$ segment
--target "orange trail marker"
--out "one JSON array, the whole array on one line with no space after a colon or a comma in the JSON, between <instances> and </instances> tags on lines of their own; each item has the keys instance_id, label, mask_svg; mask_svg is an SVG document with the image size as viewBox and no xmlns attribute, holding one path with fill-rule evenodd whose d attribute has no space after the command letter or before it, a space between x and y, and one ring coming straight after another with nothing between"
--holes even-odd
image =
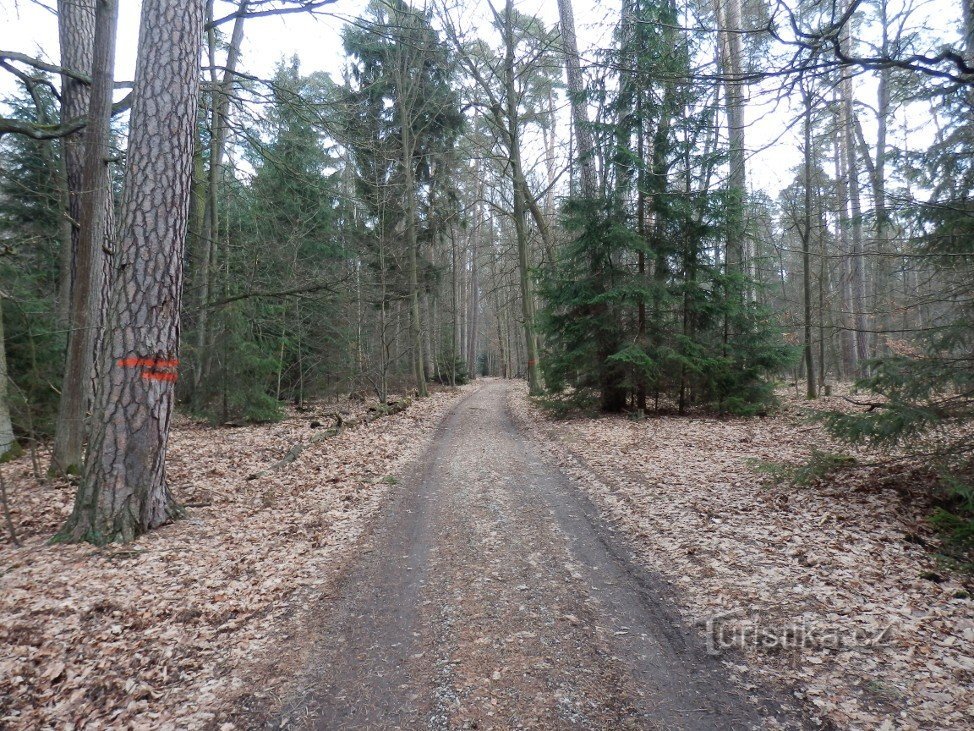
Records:
<instances>
[{"instance_id":1,"label":"orange trail marker","mask_svg":"<svg viewBox=\"0 0 974 731\"><path fill-rule=\"evenodd\" d=\"M158 368L164 369L177 367L179 362L177 359L151 358L130 357L117 360L118 365L122 367L135 367Z\"/></svg>"}]
</instances>

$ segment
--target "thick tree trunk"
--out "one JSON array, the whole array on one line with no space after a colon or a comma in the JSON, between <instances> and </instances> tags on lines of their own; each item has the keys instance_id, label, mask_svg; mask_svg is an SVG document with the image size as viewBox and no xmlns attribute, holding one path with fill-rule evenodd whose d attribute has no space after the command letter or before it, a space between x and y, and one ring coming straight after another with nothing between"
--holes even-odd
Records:
<instances>
[{"instance_id":1,"label":"thick tree trunk","mask_svg":"<svg viewBox=\"0 0 974 731\"><path fill-rule=\"evenodd\" d=\"M71 325L52 456L52 471L62 474L77 474L81 473L87 412L92 400L95 356L103 315L103 293L105 289L105 242L112 236L108 226L114 222L110 212L112 206L108 165L117 17L118 9L117 0L97 0L91 85L81 184L79 228L75 244L73 284L71 290Z\"/></svg>"},{"instance_id":2,"label":"thick tree trunk","mask_svg":"<svg viewBox=\"0 0 974 731\"><path fill-rule=\"evenodd\" d=\"M728 134L728 160L729 168L726 222L726 265L728 273L745 274L745 222L744 209L746 198L746 178L744 100L742 75L741 16L740 0L715 0L714 5L719 28L721 72L724 80L725 100Z\"/></svg>"},{"instance_id":3,"label":"thick tree trunk","mask_svg":"<svg viewBox=\"0 0 974 731\"><path fill-rule=\"evenodd\" d=\"M166 483L165 460L177 367L183 259L191 183L199 83L200 41L203 23L203 0L144 0L129 138L116 271L102 354L104 373L97 392L88 457L72 515L60 533L61 540L101 543L132 538L169 520L176 508Z\"/></svg>"},{"instance_id":4,"label":"thick tree trunk","mask_svg":"<svg viewBox=\"0 0 974 731\"><path fill-rule=\"evenodd\" d=\"M70 295L73 279L74 258L80 221L85 128L64 138L62 142L67 192L67 215L71 229L70 249L61 251L60 265L59 298L65 320L70 323ZM57 6L61 64L63 68L86 74L91 73L95 30L95 0L58 0ZM89 104L89 86L69 75L61 75L61 123L87 115Z\"/></svg>"},{"instance_id":5,"label":"thick tree trunk","mask_svg":"<svg viewBox=\"0 0 974 731\"><path fill-rule=\"evenodd\" d=\"M581 195L585 198L594 198L597 193L597 180L595 164L594 146L589 125L584 92L584 81L581 70L571 0L558 0L562 44L565 60L567 86L571 109L581 175Z\"/></svg>"}]
</instances>

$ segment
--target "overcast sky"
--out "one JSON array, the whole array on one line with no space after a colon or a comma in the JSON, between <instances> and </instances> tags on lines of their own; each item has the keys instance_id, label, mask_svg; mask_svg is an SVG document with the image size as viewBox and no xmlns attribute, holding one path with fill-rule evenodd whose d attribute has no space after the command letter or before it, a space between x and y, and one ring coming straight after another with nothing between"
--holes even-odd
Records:
<instances>
[{"instance_id":1,"label":"overcast sky","mask_svg":"<svg viewBox=\"0 0 974 731\"><path fill-rule=\"evenodd\" d=\"M241 68L251 73L264 76L270 75L278 61L296 54L300 57L303 72L326 71L338 76L344 61L340 37L343 19L353 17L362 11L364 0L337 0L327 17L314 17L302 14L252 19L247 24ZM796 112L787 102L774 101L753 90L752 104L748 109L749 184L774 196L791 180L793 168L800 160L795 138L786 128ZM45 5L54 6L54 0L0 0L0 49L24 52L57 63L58 51L56 17ZM611 28L619 15L619 0L573 0L581 53L587 57L595 47L609 43ZM120 4L116 80L133 79L141 2L137 0L122 0ZM902 0L929 9L921 15L938 17L948 26L957 26L960 4L944 0ZM516 5L522 12L539 16L550 26L558 21L556 0L517 0ZM465 11L461 21L472 31L487 25L483 2L465 2L473 11ZM11 75L0 71L0 96L6 96L15 88ZM217 17L233 10L233 5L217 0ZM863 79L861 93L867 101L872 95L869 79Z\"/></svg>"}]
</instances>

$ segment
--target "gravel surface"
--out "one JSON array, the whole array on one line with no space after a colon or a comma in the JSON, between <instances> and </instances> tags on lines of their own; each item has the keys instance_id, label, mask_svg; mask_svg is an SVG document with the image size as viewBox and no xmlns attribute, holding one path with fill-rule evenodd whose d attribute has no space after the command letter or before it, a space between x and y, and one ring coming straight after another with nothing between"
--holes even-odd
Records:
<instances>
[{"instance_id":1,"label":"gravel surface","mask_svg":"<svg viewBox=\"0 0 974 731\"><path fill-rule=\"evenodd\" d=\"M360 554L317 611L308 666L273 722L280 728L411 728L542 729L601 728L729 729L807 725L798 712L783 705L776 692L744 687L701 645L698 632L683 625L668 597L671 588L631 562L623 542L601 523L591 503L571 480L543 459L531 436L518 427L509 410L510 383L488 381L454 406L441 424L429 453L391 496Z\"/></svg>"}]
</instances>

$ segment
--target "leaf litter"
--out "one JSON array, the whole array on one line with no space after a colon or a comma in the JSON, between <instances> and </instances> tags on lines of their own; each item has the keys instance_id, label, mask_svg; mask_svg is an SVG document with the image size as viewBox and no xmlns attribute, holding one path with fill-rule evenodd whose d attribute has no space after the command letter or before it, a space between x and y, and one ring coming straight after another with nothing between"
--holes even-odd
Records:
<instances>
[{"instance_id":1,"label":"leaf litter","mask_svg":"<svg viewBox=\"0 0 974 731\"><path fill-rule=\"evenodd\" d=\"M233 428L203 426L178 417L171 436L167 470L175 498L187 508L186 517L127 544L98 549L88 545L46 545L70 511L75 488L66 480L52 480L41 486L32 476L28 457L3 465L14 521L24 547L0 546L0 727L13 729L186 728L234 728L224 720L243 693L272 692L277 679L266 676L267 659L283 652L279 644L299 622L306 598L323 593L401 472L424 451L438 422L462 391L441 391L399 413L340 433L305 450L293 464L252 481L246 477L273 464L294 444L312 439L312 422L327 422L336 405L323 403L304 413L293 411L281 423ZM366 405L349 402L341 408L364 414Z\"/></svg>"},{"instance_id":2,"label":"leaf litter","mask_svg":"<svg viewBox=\"0 0 974 731\"><path fill-rule=\"evenodd\" d=\"M873 466L843 470L799 488L755 473L754 460L800 465L818 451L840 450L823 430L802 418L808 408L793 394L783 394L782 409L766 419L727 419L666 416L636 421L617 416L554 421L529 402L522 388L510 404L518 417L538 434L543 447L592 497L608 521L628 535L638 558L676 587L674 594L686 619L696 623L728 664L790 689L822 725L846 728L920 729L974 727L974 605L970 597L970 577L950 571L935 556L937 539L925 521L931 508L924 470L875 464L879 455L861 452L854 455ZM836 396L818 401L818 408L856 408Z\"/></svg>"}]
</instances>

